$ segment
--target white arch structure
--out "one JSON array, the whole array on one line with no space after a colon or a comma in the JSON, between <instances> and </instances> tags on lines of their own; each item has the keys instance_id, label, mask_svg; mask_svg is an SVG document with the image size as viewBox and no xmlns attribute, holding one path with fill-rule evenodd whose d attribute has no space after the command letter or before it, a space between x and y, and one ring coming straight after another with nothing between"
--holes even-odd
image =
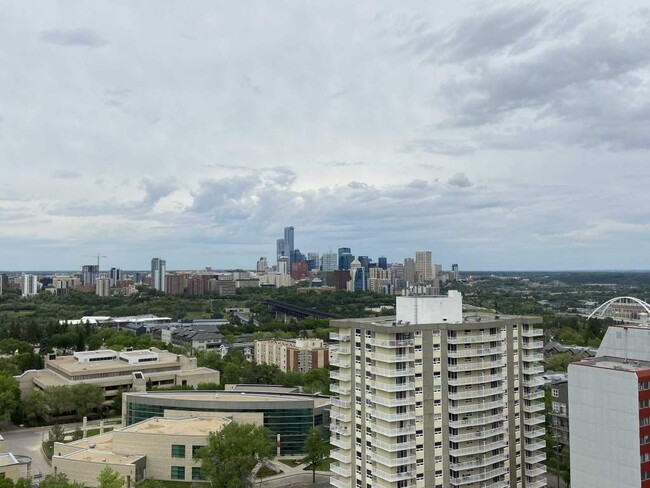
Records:
<instances>
[{"instance_id":1,"label":"white arch structure","mask_svg":"<svg viewBox=\"0 0 650 488\"><path fill-rule=\"evenodd\" d=\"M597 307L587 318L589 319L593 317L598 318L612 317L615 318L624 318L633 321L639 321L639 313L646 313L650 315L650 305L644 301L635 297L623 296L611 299Z\"/></svg>"}]
</instances>

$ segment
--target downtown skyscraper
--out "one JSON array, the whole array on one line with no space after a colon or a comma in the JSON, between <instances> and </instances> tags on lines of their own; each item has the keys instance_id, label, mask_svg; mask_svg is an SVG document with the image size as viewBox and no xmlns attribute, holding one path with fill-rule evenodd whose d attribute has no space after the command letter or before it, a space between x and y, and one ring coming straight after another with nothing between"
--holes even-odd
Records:
<instances>
[{"instance_id":1,"label":"downtown skyscraper","mask_svg":"<svg viewBox=\"0 0 650 488\"><path fill-rule=\"evenodd\" d=\"M544 397L541 360L542 341L534 339L543 332L533 327L542 319L529 317L499 317L492 315L463 315L461 293L453 291L447 296L406 296L397 298L397 317L335 320L330 324L339 330L330 336L339 343L331 348L332 384L331 443L334 447L331 486L338 488L442 488L452 487L475 488L545 488Z\"/></svg>"}]
</instances>

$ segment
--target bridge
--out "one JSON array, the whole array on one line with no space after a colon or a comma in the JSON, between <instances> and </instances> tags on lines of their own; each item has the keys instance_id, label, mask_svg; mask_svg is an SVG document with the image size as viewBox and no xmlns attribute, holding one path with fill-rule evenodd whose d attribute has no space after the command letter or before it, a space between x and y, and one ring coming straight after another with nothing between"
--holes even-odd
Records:
<instances>
[{"instance_id":1,"label":"bridge","mask_svg":"<svg viewBox=\"0 0 650 488\"><path fill-rule=\"evenodd\" d=\"M616 320L623 320L627 322L640 323L641 319L640 314L644 313L650 315L650 304L638 298L627 296L622 296L611 299L602 304L589 314L587 318L605 318L610 317Z\"/></svg>"},{"instance_id":2,"label":"bridge","mask_svg":"<svg viewBox=\"0 0 650 488\"><path fill-rule=\"evenodd\" d=\"M294 305L284 302L273 300L268 300L264 302L268 309L276 312L276 315L282 314L285 321L290 317L297 319L303 319L309 317L323 319L336 318L334 315Z\"/></svg>"}]
</instances>

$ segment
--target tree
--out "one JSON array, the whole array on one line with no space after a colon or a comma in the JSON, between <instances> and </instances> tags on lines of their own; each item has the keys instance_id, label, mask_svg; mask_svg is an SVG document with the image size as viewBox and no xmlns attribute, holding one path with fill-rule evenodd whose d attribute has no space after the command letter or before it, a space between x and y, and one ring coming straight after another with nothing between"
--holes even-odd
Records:
<instances>
[{"instance_id":1,"label":"tree","mask_svg":"<svg viewBox=\"0 0 650 488\"><path fill-rule=\"evenodd\" d=\"M120 488L124 485L125 481L124 477L114 470L109 467L110 466L105 466L98 476L98 488Z\"/></svg>"},{"instance_id":2,"label":"tree","mask_svg":"<svg viewBox=\"0 0 650 488\"><path fill-rule=\"evenodd\" d=\"M50 429L49 434L49 441L53 443L56 442L63 442L65 437L65 432L63 426L58 424L56 424Z\"/></svg>"},{"instance_id":3,"label":"tree","mask_svg":"<svg viewBox=\"0 0 650 488\"><path fill-rule=\"evenodd\" d=\"M265 427L233 422L217 432L210 433L207 445L198 450L198 456L201 461L201 473L210 481L212 488L248 488L252 486L251 474L256 464L272 458L274 454L274 444L269 438L269 431Z\"/></svg>"},{"instance_id":4,"label":"tree","mask_svg":"<svg viewBox=\"0 0 650 488\"><path fill-rule=\"evenodd\" d=\"M329 372L327 368L319 368L315 369L311 369L305 373L303 381L303 392L308 393L315 393L319 392L323 394L329 394Z\"/></svg>"},{"instance_id":5,"label":"tree","mask_svg":"<svg viewBox=\"0 0 650 488\"><path fill-rule=\"evenodd\" d=\"M18 381L5 371L0 371L0 420L5 420L9 418L12 413L20 407L20 389Z\"/></svg>"},{"instance_id":6,"label":"tree","mask_svg":"<svg viewBox=\"0 0 650 488\"><path fill-rule=\"evenodd\" d=\"M562 372L566 372L568 365L572 362L579 361L584 357L579 355L574 355L570 353L559 353L549 357L545 361L545 371Z\"/></svg>"},{"instance_id":7,"label":"tree","mask_svg":"<svg viewBox=\"0 0 650 488\"><path fill-rule=\"evenodd\" d=\"M45 389L45 394L49 412L55 416L74 410L74 399L70 388L66 386L53 386Z\"/></svg>"},{"instance_id":8,"label":"tree","mask_svg":"<svg viewBox=\"0 0 650 488\"><path fill-rule=\"evenodd\" d=\"M312 466L313 482L314 484L316 481L316 469L318 464L329 457L330 450L329 445L323 438L323 431L318 427L312 427L309 432L305 440L304 447L306 453L307 453L303 460L307 464Z\"/></svg>"},{"instance_id":9,"label":"tree","mask_svg":"<svg viewBox=\"0 0 650 488\"><path fill-rule=\"evenodd\" d=\"M45 476L39 484L39 488L86 488L83 484L75 482L71 482L66 475L62 473L57 473L59 474L54 474Z\"/></svg>"},{"instance_id":10,"label":"tree","mask_svg":"<svg viewBox=\"0 0 650 488\"><path fill-rule=\"evenodd\" d=\"M81 418L94 410L100 410L104 401L104 396L103 389L98 385L90 383L80 383L70 387L72 396L72 403L78 417Z\"/></svg>"},{"instance_id":11,"label":"tree","mask_svg":"<svg viewBox=\"0 0 650 488\"><path fill-rule=\"evenodd\" d=\"M47 410L47 401L44 392L38 389L34 389L25 395L23 399L23 411L28 421L35 420L43 416Z\"/></svg>"}]
</instances>

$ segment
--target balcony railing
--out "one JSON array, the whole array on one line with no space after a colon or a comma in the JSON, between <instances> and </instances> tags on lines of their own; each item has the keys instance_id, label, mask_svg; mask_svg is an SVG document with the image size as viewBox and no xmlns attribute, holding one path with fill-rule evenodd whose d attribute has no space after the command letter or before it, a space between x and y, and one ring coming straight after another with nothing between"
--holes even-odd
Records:
<instances>
[{"instance_id":1,"label":"balcony railing","mask_svg":"<svg viewBox=\"0 0 650 488\"><path fill-rule=\"evenodd\" d=\"M535 451L546 448L546 444L545 441L541 440L540 441L530 442L526 442L524 445L525 450L528 451Z\"/></svg>"},{"instance_id":2,"label":"balcony railing","mask_svg":"<svg viewBox=\"0 0 650 488\"><path fill-rule=\"evenodd\" d=\"M450 478L450 482L452 486L462 486L466 484L470 484L477 483L489 480L496 477L501 476L507 473L508 471L506 467L500 467L498 468L483 472L465 476L454 478Z\"/></svg>"},{"instance_id":3,"label":"balcony railing","mask_svg":"<svg viewBox=\"0 0 650 488\"><path fill-rule=\"evenodd\" d=\"M524 349L539 349L543 348L543 341L523 341L521 347Z\"/></svg>"},{"instance_id":4,"label":"balcony railing","mask_svg":"<svg viewBox=\"0 0 650 488\"><path fill-rule=\"evenodd\" d=\"M350 337L352 337L348 334L343 334L336 332L330 332L329 336L330 340L332 340L342 342L350 342Z\"/></svg>"},{"instance_id":5,"label":"balcony railing","mask_svg":"<svg viewBox=\"0 0 650 488\"><path fill-rule=\"evenodd\" d=\"M464 434L449 435L449 440L452 442L459 442L472 441L484 439L495 436L505 434L506 430L504 427L500 427L492 429L482 430Z\"/></svg>"},{"instance_id":6,"label":"balcony railing","mask_svg":"<svg viewBox=\"0 0 650 488\"><path fill-rule=\"evenodd\" d=\"M415 425L411 425L406 427L396 428L389 428L377 425L375 422L372 426L372 431L376 433L381 434L388 437L394 437L404 435L413 435L416 433L416 429Z\"/></svg>"},{"instance_id":7,"label":"balcony railing","mask_svg":"<svg viewBox=\"0 0 650 488\"><path fill-rule=\"evenodd\" d=\"M544 398L545 394L543 390L540 390L529 393L525 393L522 397L526 400L532 400Z\"/></svg>"},{"instance_id":8,"label":"balcony railing","mask_svg":"<svg viewBox=\"0 0 650 488\"><path fill-rule=\"evenodd\" d=\"M524 404L523 408L524 412L529 413L533 413L543 411L545 410L545 405L541 402L536 402L534 403L528 404Z\"/></svg>"},{"instance_id":9,"label":"balcony railing","mask_svg":"<svg viewBox=\"0 0 650 488\"><path fill-rule=\"evenodd\" d=\"M459 406L449 406L448 409L449 413L455 414L459 414L471 412L483 411L492 409L496 408L500 408L504 406L503 400L497 400L499 401L483 402L477 402L470 404L466 404Z\"/></svg>"},{"instance_id":10,"label":"balcony railing","mask_svg":"<svg viewBox=\"0 0 650 488\"><path fill-rule=\"evenodd\" d=\"M460 400L474 398L478 398L495 395L503 395L504 391L503 387L497 387L495 388L480 388L469 390L465 390L461 392L454 392L456 393L448 392L449 399L454 400Z\"/></svg>"},{"instance_id":11,"label":"balcony railing","mask_svg":"<svg viewBox=\"0 0 650 488\"><path fill-rule=\"evenodd\" d=\"M525 364L523 368L523 373L526 374L540 374L544 372L544 367L540 365L529 366L528 364Z\"/></svg>"},{"instance_id":12,"label":"balcony railing","mask_svg":"<svg viewBox=\"0 0 650 488\"><path fill-rule=\"evenodd\" d=\"M333 393L337 393L343 395L350 395L351 391L350 388L341 387L340 385L336 384L331 384L330 387L330 391Z\"/></svg>"},{"instance_id":13,"label":"balcony railing","mask_svg":"<svg viewBox=\"0 0 650 488\"><path fill-rule=\"evenodd\" d=\"M341 345L335 344L337 345L331 345L329 349L331 355L332 354L338 354L349 355L350 353L350 346L348 345Z\"/></svg>"},{"instance_id":14,"label":"balcony railing","mask_svg":"<svg viewBox=\"0 0 650 488\"><path fill-rule=\"evenodd\" d=\"M503 354L504 350L503 345L498 347L486 348L466 348L455 350L447 350L448 357L456 358L473 357L477 357L492 355L499 355Z\"/></svg>"},{"instance_id":15,"label":"balcony railing","mask_svg":"<svg viewBox=\"0 0 650 488\"><path fill-rule=\"evenodd\" d=\"M537 464L532 466L534 467L531 469L526 468L525 471L525 475L527 476L534 477L542 475L546 473L548 468L544 465Z\"/></svg>"},{"instance_id":16,"label":"balcony railing","mask_svg":"<svg viewBox=\"0 0 650 488\"><path fill-rule=\"evenodd\" d=\"M337 450L334 450L330 451L330 457L335 460L339 461L346 464L350 464L351 460L351 456L348 454L344 454Z\"/></svg>"},{"instance_id":17,"label":"balcony railing","mask_svg":"<svg viewBox=\"0 0 650 488\"><path fill-rule=\"evenodd\" d=\"M415 411L411 411L403 413L385 413L376 410L372 412L373 418L379 419L388 422L404 421L411 420L415 420L416 415Z\"/></svg>"},{"instance_id":18,"label":"balcony railing","mask_svg":"<svg viewBox=\"0 0 650 488\"><path fill-rule=\"evenodd\" d=\"M545 380L541 377L536 377L530 380L523 381L523 386L527 388L539 387L540 386L544 385Z\"/></svg>"},{"instance_id":19,"label":"balcony railing","mask_svg":"<svg viewBox=\"0 0 650 488\"><path fill-rule=\"evenodd\" d=\"M477 370L482 370L496 368L500 368L504 366L503 361L501 360L494 360L492 361L476 361L468 363L458 364L449 364L447 367L449 372L459 372Z\"/></svg>"},{"instance_id":20,"label":"balcony railing","mask_svg":"<svg viewBox=\"0 0 650 488\"><path fill-rule=\"evenodd\" d=\"M350 432L347 427L344 427L337 424L330 424L329 428L330 432L336 433L342 435L349 436Z\"/></svg>"},{"instance_id":21,"label":"balcony railing","mask_svg":"<svg viewBox=\"0 0 650 488\"><path fill-rule=\"evenodd\" d=\"M388 383L377 381L371 381L371 387L383 391L388 392L407 391L414 390L415 386L415 382L402 383L400 384Z\"/></svg>"},{"instance_id":22,"label":"balcony railing","mask_svg":"<svg viewBox=\"0 0 650 488\"><path fill-rule=\"evenodd\" d=\"M336 366L344 368L350 368L350 361L343 360L336 356L332 356L329 361L329 365Z\"/></svg>"},{"instance_id":23,"label":"balcony railing","mask_svg":"<svg viewBox=\"0 0 650 488\"><path fill-rule=\"evenodd\" d=\"M350 382L351 380L349 372L347 373L341 373L341 372L337 370L333 370L329 372L329 375L330 379L347 382Z\"/></svg>"},{"instance_id":24,"label":"balcony railing","mask_svg":"<svg viewBox=\"0 0 650 488\"><path fill-rule=\"evenodd\" d=\"M447 341L448 343L453 344L478 343L493 342L498 342L503 340L503 336L500 332L496 334L482 334L472 335L448 336Z\"/></svg>"},{"instance_id":25,"label":"balcony railing","mask_svg":"<svg viewBox=\"0 0 650 488\"><path fill-rule=\"evenodd\" d=\"M544 359L544 355L541 353L530 353L522 355L522 360L525 362L530 362L541 361Z\"/></svg>"},{"instance_id":26,"label":"balcony railing","mask_svg":"<svg viewBox=\"0 0 650 488\"><path fill-rule=\"evenodd\" d=\"M397 443L389 443L373 439L372 442L372 446L389 452L395 452L405 450L416 449L416 441L412 440L405 442Z\"/></svg>"},{"instance_id":27,"label":"balcony railing","mask_svg":"<svg viewBox=\"0 0 650 488\"><path fill-rule=\"evenodd\" d=\"M351 405L352 404L348 401L343 401L335 397L330 397L330 402L332 406L341 408L345 409L349 409Z\"/></svg>"},{"instance_id":28,"label":"balcony railing","mask_svg":"<svg viewBox=\"0 0 650 488\"><path fill-rule=\"evenodd\" d=\"M545 417L542 415L531 415L530 417L524 418L524 424L530 426L537 425L541 424L545 422Z\"/></svg>"},{"instance_id":29,"label":"balcony railing","mask_svg":"<svg viewBox=\"0 0 650 488\"><path fill-rule=\"evenodd\" d=\"M378 375L384 377L394 377L411 376L415 375L415 368L392 369L384 368L379 368L371 366L367 369L373 374Z\"/></svg>"},{"instance_id":30,"label":"balcony railing","mask_svg":"<svg viewBox=\"0 0 650 488\"><path fill-rule=\"evenodd\" d=\"M524 430L524 436L527 438L532 439L543 436L545 433L545 429L543 428L539 428L535 429L528 429Z\"/></svg>"},{"instance_id":31,"label":"balcony railing","mask_svg":"<svg viewBox=\"0 0 650 488\"><path fill-rule=\"evenodd\" d=\"M534 482L529 481L526 483L526 487L529 488L546 488L547 486L547 481L545 478L541 480L532 481Z\"/></svg>"},{"instance_id":32,"label":"balcony railing","mask_svg":"<svg viewBox=\"0 0 650 488\"><path fill-rule=\"evenodd\" d=\"M351 488L351 485L349 479L347 483L340 480L334 477L330 477L330 485L335 488Z\"/></svg>"},{"instance_id":33,"label":"balcony railing","mask_svg":"<svg viewBox=\"0 0 650 488\"><path fill-rule=\"evenodd\" d=\"M370 395L366 397L376 404L388 407L407 406L411 405L415 405L415 397L411 396L406 398L392 399L385 398L378 395Z\"/></svg>"},{"instance_id":34,"label":"balcony railing","mask_svg":"<svg viewBox=\"0 0 650 488\"><path fill-rule=\"evenodd\" d=\"M454 386L458 386L469 385L492 382L497 381L503 381L505 377L504 373L495 373L497 374L485 375L480 375L464 376L457 378L448 378L448 384Z\"/></svg>"},{"instance_id":35,"label":"balcony railing","mask_svg":"<svg viewBox=\"0 0 650 488\"><path fill-rule=\"evenodd\" d=\"M392 467L405 466L411 464L415 464L416 460L416 456L410 456L399 458L395 457L391 458L373 453L372 457L374 461L388 467Z\"/></svg>"},{"instance_id":36,"label":"balcony railing","mask_svg":"<svg viewBox=\"0 0 650 488\"><path fill-rule=\"evenodd\" d=\"M330 466L330 470L336 475L337 475L348 478L351 476L351 471L348 467L348 469L342 468L340 465L333 463Z\"/></svg>"},{"instance_id":37,"label":"balcony railing","mask_svg":"<svg viewBox=\"0 0 650 488\"><path fill-rule=\"evenodd\" d=\"M527 329L529 330L524 330L521 335L524 337L534 337L543 336L544 334L544 330L542 329Z\"/></svg>"},{"instance_id":38,"label":"balcony railing","mask_svg":"<svg viewBox=\"0 0 650 488\"><path fill-rule=\"evenodd\" d=\"M457 471L480 468L481 467L488 466L495 463L506 461L508 457L506 454L500 454L488 457L484 457L480 459L459 463L453 463L450 465L451 469Z\"/></svg>"},{"instance_id":39,"label":"balcony railing","mask_svg":"<svg viewBox=\"0 0 650 488\"><path fill-rule=\"evenodd\" d=\"M395 482L404 480L408 480L416 477L416 471L396 472L391 472L385 471L378 469L374 469L373 474L379 478L385 481L391 482Z\"/></svg>"},{"instance_id":40,"label":"balcony railing","mask_svg":"<svg viewBox=\"0 0 650 488\"><path fill-rule=\"evenodd\" d=\"M349 450L351 447L351 443L348 439L348 441L335 437L330 437L330 444L331 444L336 447L345 450Z\"/></svg>"},{"instance_id":41,"label":"balcony railing","mask_svg":"<svg viewBox=\"0 0 650 488\"><path fill-rule=\"evenodd\" d=\"M386 340L371 338L370 343L372 346L388 348L396 348L414 346L414 339L394 340Z\"/></svg>"},{"instance_id":42,"label":"balcony railing","mask_svg":"<svg viewBox=\"0 0 650 488\"><path fill-rule=\"evenodd\" d=\"M485 425L496 422L505 421L505 416L502 414L497 414L495 415L485 416L454 421L449 420L449 426L453 428L461 428Z\"/></svg>"},{"instance_id":43,"label":"balcony railing","mask_svg":"<svg viewBox=\"0 0 650 488\"><path fill-rule=\"evenodd\" d=\"M450 449L449 451L451 456L462 456L478 454L489 452L493 450L500 449L505 447L507 443L501 440L496 442L488 443L483 443L476 445L466 447L462 447L457 449Z\"/></svg>"},{"instance_id":44,"label":"balcony railing","mask_svg":"<svg viewBox=\"0 0 650 488\"><path fill-rule=\"evenodd\" d=\"M331 410L330 413L330 418L344 422L350 422L351 418L350 414L346 414L339 412L338 412Z\"/></svg>"},{"instance_id":45,"label":"balcony railing","mask_svg":"<svg viewBox=\"0 0 650 488\"><path fill-rule=\"evenodd\" d=\"M383 354L372 352L369 355L370 359L377 361L392 363L399 362L405 362L414 361L415 357L414 353L400 354L394 354L396 355L388 354Z\"/></svg>"},{"instance_id":46,"label":"balcony railing","mask_svg":"<svg viewBox=\"0 0 650 488\"><path fill-rule=\"evenodd\" d=\"M525 458L525 462L533 464L540 463L546 460L546 454L544 453L540 453L533 456L527 457Z\"/></svg>"}]
</instances>

